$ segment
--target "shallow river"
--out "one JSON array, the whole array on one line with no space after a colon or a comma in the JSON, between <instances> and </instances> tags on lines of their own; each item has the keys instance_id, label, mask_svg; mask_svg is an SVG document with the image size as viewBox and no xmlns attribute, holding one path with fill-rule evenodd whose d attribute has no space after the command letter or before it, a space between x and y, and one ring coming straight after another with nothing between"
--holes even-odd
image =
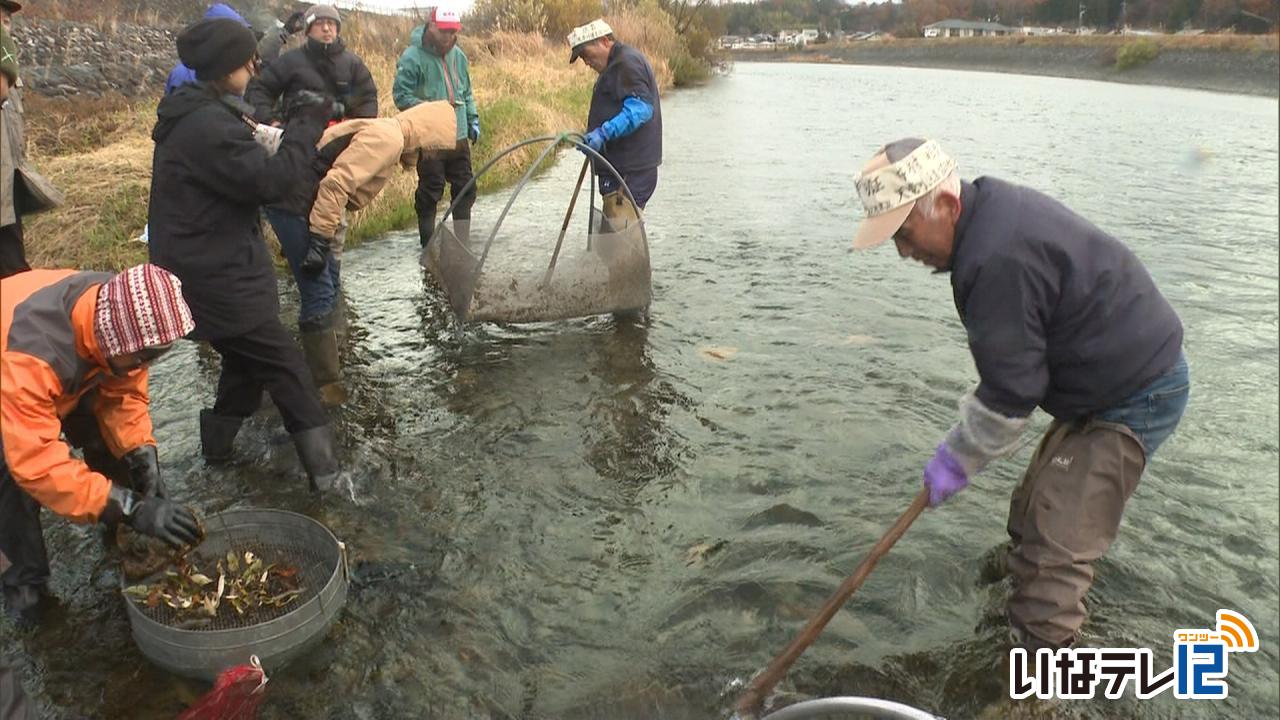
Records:
<instances>
[{"instance_id":1,"label":"shallow river","mask_svg":"<svg viewBox=\"0 0 1280 720\"><path fill-rule=\"evenodd\" d=\"M959 160L963 176L994 175L1043 188L1124 240L1138 253L1184 320L1194 387L1183 425L1147 470L1089 600L1088 645L1154 648L1159 668L1169 667L1173 629L1210 627L1216 608L1233 608L1250 618L1262 637L1258 654L1231 656L1229 701L1217 704L1173 700L1074 703L1067 717L1274 717L1280 709L1277 476L1277 103L1270 99L1036 77L873 67L740 63L728 78L664 99L666 159L648 214L655 296L648 322L597 319L518 327L478 326L459 331L417 264L416 236L394 234L349 251L343 265L354 330L346 356L352 401L337 415L344 456L360 494L360 505L312 501L274 411L265 410L241 433L239 466L207 469L199 457L195 410L211 402L217 359L187 343L157 366L152 383L154 416L171 493L208 512L245 505L292 508L324 521L351 547L355 577L346 609L322 648L271 679L265 718L724 718L732 681L747 678L779 652L913 498L923 464L952 419L956 399L976 378L946 281L884 249L855 255L848 248L857 214L851 178L881 143L910 133L936 137ZM1000 692L994 673L1001 586L979 582L983 554L1003 540L1008 496L1032 449L1026 446L944 507L923 515L783 683L783 700L850 693L893 698L954 718L970 717ZM50 521L53 588L65 601L48 626L32 636L3 638L0 651L17 654L49 717L170 718L205 689L152 668L132 644L112 568L90 530ZM528 197L561 208L577 174L574 153L533 183ZM496 214L506 194L482 198L475 215Z\"/></svg>"}]
</instances>

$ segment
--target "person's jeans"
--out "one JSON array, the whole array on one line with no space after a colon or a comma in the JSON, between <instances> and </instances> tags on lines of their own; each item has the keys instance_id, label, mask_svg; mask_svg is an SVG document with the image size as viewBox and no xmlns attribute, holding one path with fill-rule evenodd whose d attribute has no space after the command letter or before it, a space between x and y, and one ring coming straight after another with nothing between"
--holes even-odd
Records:
<instances>
[{"instance_id":1,"label":"person's jeans","mask_svg":"<svg viewBox=\"0 0 1280 720\"><path fill-rule=\"evenodd\" d=\"M282 249L299 289L300 299L299 322L304 323L324 316L335 309L340 285L339 265L332 252L327 256L325 268L319 273L312 275L302 271L300 266L304 259L309 245L309 222L307 218L274 208L267 208L266 212L272 227L280 241Z\"/></svg>"},{"instance_id":2,"label":"person's jeans","mask_svg":"<svg viewBox=\"0 0 1280 720\"><path fill-rule=\"evenodd\" d=\"M1144 447L1148 461L1175 430L1181 419L1189 399L1189 368L1184 352L1180 354L1174 366L1141 389L1116 405L1097 414L1095 419L1126 425L1137 435Z\"/></svg>"}]
</instances>

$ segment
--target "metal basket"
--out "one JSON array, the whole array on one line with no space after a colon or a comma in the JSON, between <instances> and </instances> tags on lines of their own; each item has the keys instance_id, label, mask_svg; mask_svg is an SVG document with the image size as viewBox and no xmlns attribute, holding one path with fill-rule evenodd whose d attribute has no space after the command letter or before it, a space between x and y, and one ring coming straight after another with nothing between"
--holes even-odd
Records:
<instances>
[{"instance_id":1,"label":"metal basket","mask_svg":"<svg viewBox=\"0 0 1280 720\"><path fill-rule=\"evenodd\" d=\"M895 702L873 698L847 696L843 697L823 698L805 701L788 706L766 716L761 720L854 720L854 718L874 718L878 720L944 720L925 711Z\"/></svg>"},{"instance_id":2,"label":"metal basket","mask_svg":"<svg viewBox=\"0 0 1280 720\"><path fill-rule=\"evenodd\" d=\"M262 610L249 619L219 617L194 627L180 619L172 609L162 604L152 609L126 595L126 606L134 639L145 656L160 667L182 676L212 681L223 668L246 663L256 654L267 671L274 672L320 640L345 604L349 581L345 547L325 526L303 515L280 510L238 508L205 518L206 539L192 553L201 558L219 558L231 551L240 554L251 550L266 562L296 566L302 594L287 607Z\"/></svg>"}]
</instances>

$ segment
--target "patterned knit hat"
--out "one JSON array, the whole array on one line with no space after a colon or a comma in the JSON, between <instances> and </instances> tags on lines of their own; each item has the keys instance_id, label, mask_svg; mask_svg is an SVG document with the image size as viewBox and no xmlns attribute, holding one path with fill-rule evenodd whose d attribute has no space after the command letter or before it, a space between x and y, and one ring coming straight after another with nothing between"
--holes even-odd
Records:
<instances>
[{"instance_id":1,"label":"patterned knit hat","mask_svg":"<svg viewBox=\"0 0 1280 720\"><path fill-rule=\"evenodd\" d=\"M166 345L190 333L195 325L189 308L182 295L180 279L156 265L144 264L125 270L103 284L99 290L95 318L95 334L104 355L109 358L128 354L147 348Z\"/></svg>"}]
</instances>

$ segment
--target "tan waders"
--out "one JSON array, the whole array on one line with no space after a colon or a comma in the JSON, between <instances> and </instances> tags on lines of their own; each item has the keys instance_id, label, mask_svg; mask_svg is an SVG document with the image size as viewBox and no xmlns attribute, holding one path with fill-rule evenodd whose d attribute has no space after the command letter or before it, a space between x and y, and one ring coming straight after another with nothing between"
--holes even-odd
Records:
<instances>
[{"instance_id":1,"label":"tan waders","mask_svg":"<svg viewBox=\"0 0 1280 720\"><path fill-rule=\"evenodd\" d=\"M615 232L619 231L640 220L640 214L638 209L622 191L618 190L602 195L602 211L604 216L609 222Z\"/></svg>"},{"instance_id":2,"label":"tan waders","mask_svg":"<svg viewBox=\"0 0 1280 720\"><path fill-rule=\"evenodd\" d=\"M1070 646L1086 617L1083 600L1093 580L1092 563L1103 556L1116 537L1126 503L1135 490L1145 466L1145 451L1135 434L1125 425L1095 421L1067 423L1056 420L1049 428L1011 500L1007 527L1012 541L1007 566L1014 582L1007 608L1011 625L1025 648Z\"/></svg>"}]
</instances>

